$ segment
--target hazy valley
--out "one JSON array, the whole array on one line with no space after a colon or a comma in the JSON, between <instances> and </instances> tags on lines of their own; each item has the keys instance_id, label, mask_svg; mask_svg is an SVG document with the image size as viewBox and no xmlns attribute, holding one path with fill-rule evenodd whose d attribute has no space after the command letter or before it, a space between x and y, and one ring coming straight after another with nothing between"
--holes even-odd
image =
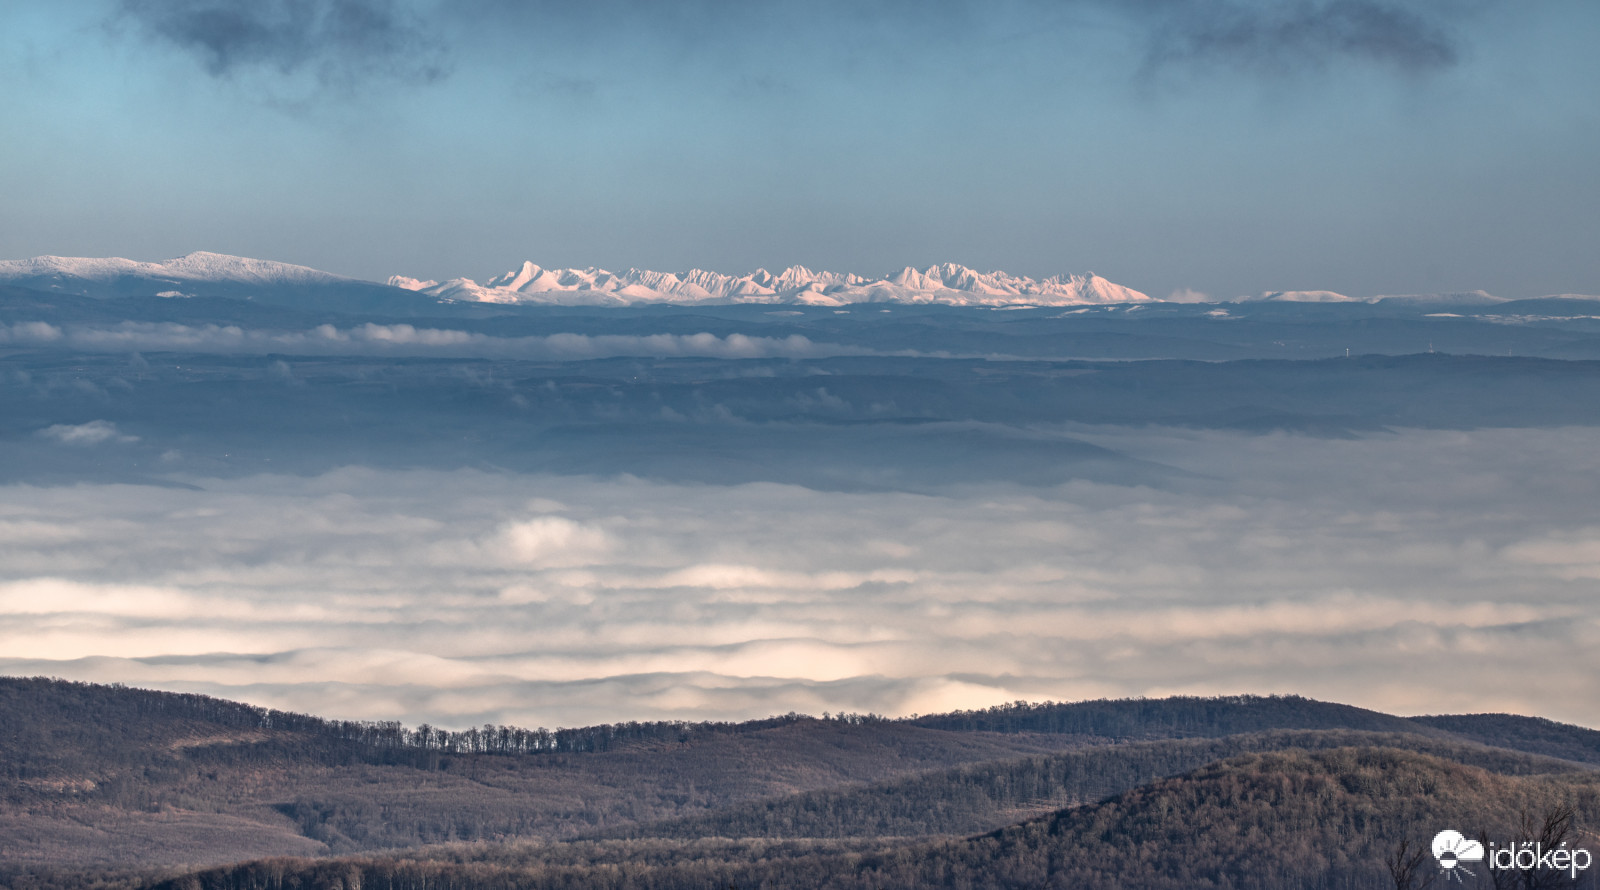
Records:
<instances>
[{"instance_id":1,"label":"hazy valley","mask_svg":"<svg viewBox=\"0 0 1600 890\"><path fill-rule=\"evenodd\" d=\"M1552 822L1570 844L1592 844L1600 748L1587 672L1596 651L1587 588L1600 399L1600 335L1591 298L1099 303L1016 308L910 303L595 306L463 300L368 283L202 257L233 271L221 281L45 278L0 287L0 478L7 490L0 557L4 671L170 690L2 679L0 875L22 887L1386 887L1439 827L1517 838ZM1531 701L1567 723L1481 712L1528 710ZM1566 658L1574 677L1547 684L1549 657ZM1070 697L1080 704L990 705Z\"/></svg>"}]
</instances>

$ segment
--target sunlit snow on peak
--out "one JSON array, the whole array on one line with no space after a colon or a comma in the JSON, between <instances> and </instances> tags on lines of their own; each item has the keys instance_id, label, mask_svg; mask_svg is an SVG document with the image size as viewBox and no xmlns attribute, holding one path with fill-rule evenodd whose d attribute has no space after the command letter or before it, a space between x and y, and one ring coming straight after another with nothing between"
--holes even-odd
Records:
<instances>
[{"instance_id":1,"label":"sunlit snow on peak","mask_svg":"<svg viewBox=\"0 0 1600 890\"><path fill-rule=\"evenodd\" d=\"M983 273L959 264L945 263L919 270L909 266L889 276L872 279L853 274L816 271L794 264L776 275L764 269L738 276L697 269L679 274L631 268L619 273L593 267L581 269L548 269L526 261L519 268L481 283L464 277L436 284L396 275L389 283L445 299L475 302L583 305L624 305L642 303L788 303L836 307L865 301L976 306L1105 304L1149 301L1149 296L1094 275L1054 276L1039 280L998 271Z\"/></svg>"}]
</instances>

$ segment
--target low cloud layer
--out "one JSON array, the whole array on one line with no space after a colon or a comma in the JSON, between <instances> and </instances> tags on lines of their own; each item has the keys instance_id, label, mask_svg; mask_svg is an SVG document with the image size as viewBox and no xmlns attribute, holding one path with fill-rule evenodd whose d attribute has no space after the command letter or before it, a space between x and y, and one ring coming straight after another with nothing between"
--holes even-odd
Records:
<instances>
[{"instance_id":1,"label":"low cloud layer","mask_svg":"<svg viewBox=\"0 0 1600 890\"><path fill-rule=\"evenodd\" d=\"M305 331L260 330L230 325L130 321L108 326L58 326L43 322L0 323L0 345L61 348L98 353L149 352L167 351L234 354L424 356L574 360L622 356L744 358L805 358L868 353L872 350L813 342L800 334L779 338L730 334L722 338L713 334L594 335L565 333L526 337L497 337L474 332L399 324L364 323L341 329L327 323Z\"/></svg>"},{"instance_id":2,"label":"low cloud layer","mask_svg":"<svg viewBox=\"0 0 1600 890\"><path fill-rule=\"evenodd\" d=\"M0 670L195 691L334 716L462 726L489 721L548 726L650 718L744 718L794 710L923 713L1016 700L1187 693L1293 692L1407 713L1511 710L1600 726L1600 625L1591 608L1600 566L1600 525L1592 518L1600 467L1600 430L1422 432L1349 440L1099 430L1106 444L1192 471L1178 491L1078 483L1042 490L987 484L940 496L820 492L787 485L685 486L616 479L349 469L309 478L188 479L202 490L109 485L8 486L0 504Z\"/></svg>"},{"instance_id":3,"label":"low cloud layer","mask_svg":"<svg viewBox=\"0 0 1600 890\"><path fill-rule=\"evenodd\" d=\"M114 423L102 419L81 424L53 424L39 431L39 436L67 445L89 446L107 443L131 443L139 441L139 437L124 434L120 432Z\"/></svg>"}]
</instances>

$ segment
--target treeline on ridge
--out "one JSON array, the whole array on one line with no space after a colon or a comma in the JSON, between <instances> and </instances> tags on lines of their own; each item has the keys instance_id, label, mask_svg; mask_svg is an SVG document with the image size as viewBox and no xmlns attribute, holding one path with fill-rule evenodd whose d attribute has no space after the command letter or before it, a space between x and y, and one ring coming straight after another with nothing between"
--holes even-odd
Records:
<instances>
[{"instance_id":1,"label":"treeline on ridge","mask_svg":"<svg viewBox=\"0 0 1600 890\"><path fill-rule=\"evenodd\" d=\"M1277 729L1338 729L1429 734L1430 729L1416 725L1412 720L1352 706L1317 701L1296 695L1272 696L1241 695L1209 698L1184 696L1156 699L1108 699L1069 703L1031 703L1022 701L979 710L969 710L910 718L910 722L921 727L957 731L1066 734L1114 740L1215 737Z\"/></svg>"},{"instance_id":2,"label":"treeline on ridge","mask_svg":"<svg viewBox=\"0 0 1600 890\"><path fill-rule=\"evenodd\" d=\"M455 754L598 753L636 744L682 743L704 734L752 732L809 719L795 714L743 722L627 722L578 728L536 729L491 725L455 731L424 725L411 730L394 721L341 721L250 705L197 694L173 693L45 678L0 678L0 712L11 716L8 730L0 732L0 744L18 752L45 753L65 742L93 744L98 736L138 734L138 727L184 719L232 729L290 733L377 751Z\"/></svg>"},{"instance_id":3,"label":"treeline on ridge","mask_svg":"<svg viewBox=\"0 0 1600 890\"><path fill-rule=\"evenodd\" d=\"M488 724L463 730L448 730L423 724L412 730L395 721L343 721L260 707L197 694L173 693L45 678L0 678L0 712L19 716L8 741L30 748L18 727L29 724L56 733L77 731L81 741L100 727L116 726L119 732L152 720L193 720L230 728L303 734L380 751L408 751L464 754L590 753L614 750L631 745L683 743L707 734L758 731L813 718L792 714L741 722L625 722L577 728L533 729ZM1463 732L1463 727L1431 725L1450 718L1402 718L1345 705L1326 703L1291 695L1104 700L1069 703L1016 703L984 709L893 720L924 728L963 732L1034 733L1119 741L1176 738L1204 738L1280 729L1333 729L1442 734ZM855 723L887 722L876 715L842 714L823 718ZM90 726L80 719L89 712L96 716ZM1594 741L1592 751L1600 754L1600 741Z\"/></svg>"}]
</instances>

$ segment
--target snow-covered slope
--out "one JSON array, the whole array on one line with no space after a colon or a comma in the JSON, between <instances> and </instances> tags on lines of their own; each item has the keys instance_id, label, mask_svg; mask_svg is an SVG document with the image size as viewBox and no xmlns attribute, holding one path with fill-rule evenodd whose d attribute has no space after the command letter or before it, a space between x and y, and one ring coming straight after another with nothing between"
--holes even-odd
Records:
<instances>
[{"instance_id":1,"label":"snow-covered slope","mask_svg":"<svg viewBox=\"0 0 1600 890\"><path fill-rule=\"evenodd\" d=\"M465 277L440 283L396 276L388 284L448 300L513 304L626 305L645 303L787 303L833 306L867 302L930 303L973 306L1064 305L1139 302L1151 300L1147 295L1093 275L1033 279L1000 272L981 273L961 265L943 264L919 270L910 267L878 280L793 266L775 275L763 269L742 277L695 269L681 275L632 268L618 274L602 269L547 269L526 261L520 267L481 284Z\"/></svg>"},{"instance_id":2,"label":"snow-covered slope","mask_svg":"<svg viewBox=\"0 0 1600 890\"><path fill-rule=\"evenodd\" d=\"M1372 299L1376 301L1392 301L1421 304L1431 304L1435 303L1461 306L1470 305L1491 305L1509 302L1509 298L1495 296L1481 290L1466 292L1422 294L1406 294L1384 295Z\"/></svg>"},{"instance_id":3,"label":"snow-covered slope","mask_svg":"<svg viewBox=\"0 0 1600 890\"><path fill-rule=\"evenodd\" d=\"M1479 290L1470 292L1423 294L1400 294L1365 297L1353 297L1330 291L1288 291L1268 292L1256 297L1241 298L1240 302L1351 303L1376 303L1382 301L1425 304L1435 303L1457 305L1484 305L1505 302L1506 298L1497 297Z\"/></svg>"},{"instance_id":4,"label":"snow-covered slope","mask_svg":"<svg viewBox=\"0 0 1600 890\"><path fill-rule=\"evenodd\" d=\"M1322 291L1288 291L1268 292L1253 298L1245 298L1240 301L1338 303L1367 302L1360 298L1352 297L1330 291Z\"/></svg>"},{"instance_id":5,"label":"snow-covered slope","mask_svg":"<svg viewBox=\"0 0 1600 890\"><path fill-rule=\"evenodd\" d=\"M0 261L0 283L49 293L101 299L151 297L223 297L279 306L338 311L368 311L409 314L437 306L437 300L381 284L350 278L292 264L205 252L197 252L161 262L143 262L121 258L81 258L46 256L23 260Z\"/></svg>"},{"instance_id":6,"label":"snow-covered slope","mask_svg":"<svg viewBox=\"0 0 1600 890\"><path fill-rule=\"evenodd\" d=\"M142 279L180 284L186 282L223 282L265 284L326 284L352 280L307 267L271 261L239 257L201 251L161 262L143 262L120 258L84 258L45 256L15 261L0 261L0 281L55 279L102 283L123 279Z\"/></svg>"}]
</instances>

